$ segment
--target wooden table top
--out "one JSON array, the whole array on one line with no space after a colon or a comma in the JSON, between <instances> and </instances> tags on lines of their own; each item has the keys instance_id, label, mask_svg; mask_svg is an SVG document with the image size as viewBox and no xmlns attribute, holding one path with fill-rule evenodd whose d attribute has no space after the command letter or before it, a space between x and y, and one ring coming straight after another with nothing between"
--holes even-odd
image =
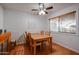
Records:
<instances>
[{"instance_id":1,"label":"wooden table top","mask_svg":"<svg viewBox=\"0 0 79 59\"><path fill-rule=\"evenodd\" d=\"M31 35L31 37L33 40L37 40L41 39L50 38L53 36L49 35L44 35L38 34L40 35Z\"/></svg>"}]
</instances>

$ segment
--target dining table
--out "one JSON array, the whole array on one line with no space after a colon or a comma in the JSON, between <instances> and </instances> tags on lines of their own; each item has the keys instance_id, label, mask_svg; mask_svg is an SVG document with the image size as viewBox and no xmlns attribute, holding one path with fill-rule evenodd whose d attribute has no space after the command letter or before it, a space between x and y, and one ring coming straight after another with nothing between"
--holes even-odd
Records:
<instances>
[{"instance_id":1,"label":"dining table","mask_svg":"<svg viewBox=\"0 0 79 59\"><path fill-rule=\"evenodd\" d=\"M34 45L34 50L33 51L35 56L36 52L36 45L37 41L41 42L48 41L49 43L50 52L52 53L52 36L51 35L41 34L35 34L31 35L31 37L32 41L33 39Z\"/></svg>"}]
</instances>

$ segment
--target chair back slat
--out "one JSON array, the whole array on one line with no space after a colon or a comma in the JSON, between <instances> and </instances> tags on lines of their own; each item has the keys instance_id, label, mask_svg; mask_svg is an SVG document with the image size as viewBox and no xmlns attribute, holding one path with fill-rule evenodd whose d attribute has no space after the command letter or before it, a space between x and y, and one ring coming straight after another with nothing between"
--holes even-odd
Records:
<instances>
[{"instance_id":1,"label":"chair back slat","mask_svg":"<svg viewBox=\"0 0 79 59\"><path fill-rule=\"evenodd\" d=\"M33 43L33 40L31 38L31 33L28 33L28 38L30 47Z\"/></svg>"},{"instance_id":2,"label":"chair back slat","mask_svg":"<svg viewBox=\"0 0 79 59\"><path fill-rule=\"evenodd\" d=\"M43 35L44 35L44 31L41 31L40 34Z\"/></svg>"}]
</instances>

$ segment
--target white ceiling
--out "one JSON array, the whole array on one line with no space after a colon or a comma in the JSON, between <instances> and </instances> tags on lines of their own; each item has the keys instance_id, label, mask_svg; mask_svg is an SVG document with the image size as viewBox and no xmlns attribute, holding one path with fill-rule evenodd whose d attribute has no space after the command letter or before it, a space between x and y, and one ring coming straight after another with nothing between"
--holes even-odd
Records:
<instances>
[{"instance_id":1,"label":"white ceiling","mask_svg":"<svg viewBox=\"0 0 79 59\"><path fill-rule=\"evenodd\" d=\"M33 13L33 11L30 11L35 8L36 9L38 9L39 8L38 3L3 3L1 4L0 4L1 6L2 4L3 8L15 10L20 11L26 12ZM52 6L53 6L53 9L48 11L50 12L48 13L55 12L62 9L70 6L75 4L77 3L45 3L45 7Z\"/></svg>"}]
</instances>

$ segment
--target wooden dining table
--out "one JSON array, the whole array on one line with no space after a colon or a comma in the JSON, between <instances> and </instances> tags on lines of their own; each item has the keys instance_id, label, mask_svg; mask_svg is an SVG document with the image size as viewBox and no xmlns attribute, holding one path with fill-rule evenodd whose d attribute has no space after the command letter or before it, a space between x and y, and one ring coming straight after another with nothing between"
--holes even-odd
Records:
<instances>
[{"instance_id":1,"label":"wooden dining table","mask_svg":"<svg viewBox=\"0 0 79 59\"><path fill-rule=\"evenodd\" d=\"M51 53L52 53L52 36L50 35L41 34L35 35L37 34L33 35L35 34L31 35L31 39L33 40L34 44L34 50L33 51L35 55L36 53L36 45L37 41L41 42L45 41L49 41L49 45Z\"/></svg>"}]
</instances>

